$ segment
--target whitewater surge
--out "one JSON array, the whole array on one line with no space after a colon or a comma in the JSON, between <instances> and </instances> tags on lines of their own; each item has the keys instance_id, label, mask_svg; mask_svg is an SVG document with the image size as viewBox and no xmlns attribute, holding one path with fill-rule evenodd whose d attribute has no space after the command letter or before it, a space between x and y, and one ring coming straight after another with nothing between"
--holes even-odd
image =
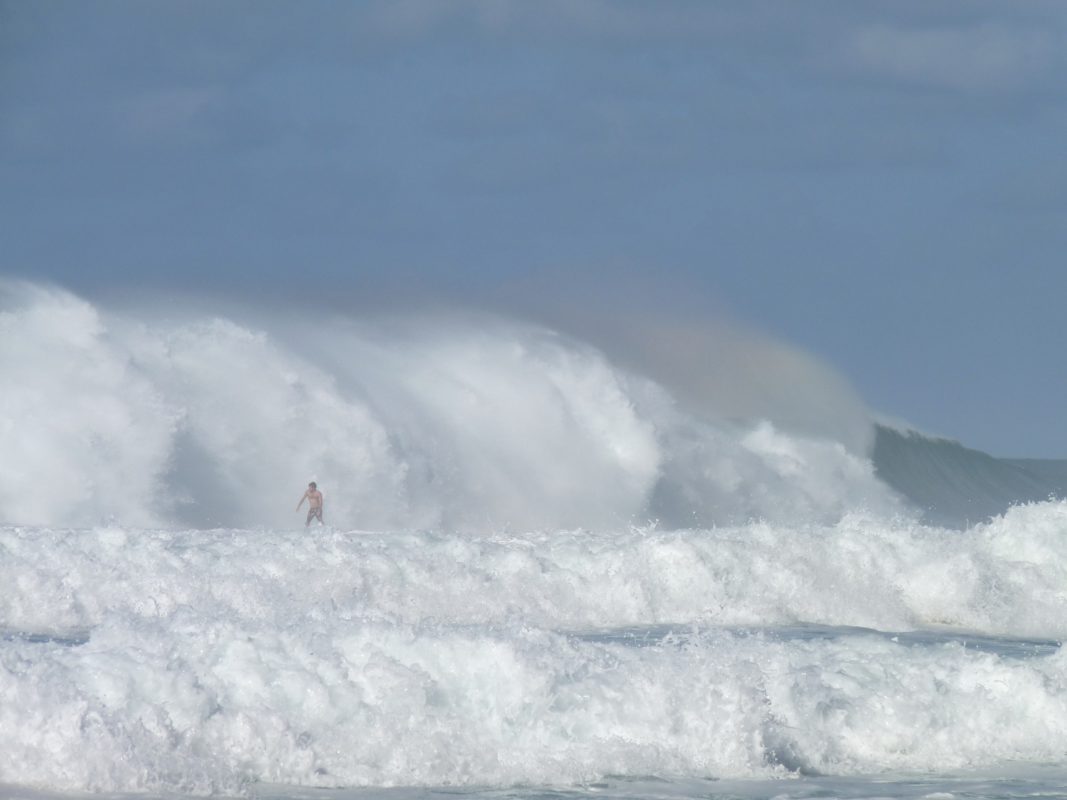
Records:
<instances>
[{"instance_id":1,"label":"whitewater surge","mask_svg":"<svg viewBox=\"0 0 1067 800\"><path fill-rule=\"evenodd\" d=\"M1067 549L1067 502L1030 503L961 530L928 525L880 479L862 443L896 444L880 471L896 485L921 484L946 509L948 485L970 515L972 486L1012 488L998 476L1023 470L936 440L863 435L865 412L834 379L806 377L805 358L783 358L803 406L778 418L738 419L746 389L712 390L745 370L671 384L667 379L698 356L644 374L569 336L502 317L448 314L317 320L102 308L60 289L8 282L0 290L0 720L0 794L11 791L261 795L268 785L289 799L314 786L345 798L361 787L422 787L421 791L597 794L608 781L623 800L653 796L708 797L710 781L734 780L730 792L784 796L777 784L799 785L796 796L825 796L829 779L854 779L845 796L944 796L957 772L1047 767L1032 796L1067 791ZM325 490L327 526L304 529L294 503L312 478ZM748 372L783 359L780 349L764 347ZM900 775L931 776L931 793L901 781ZM724 343L715 364L747 363ZM822 403L840 422L815 418ZM664 351L651 342L642 363Z\"/></svg>"},{"instance_id":2,"label":"whitewater surge","mask_svg":"<svg viewBox=\"0 0 1067 800\"><path fill-rule=\"evenodd\" d=\"M112 622L83 645L26 642L3 648L0 774L13 783L69 790L120 791L239 792L257 783L343 787L406 785L561 785L595 781L605 776L786 777L792 772L844 775L898 769L928 771L1060 758L1067 729L1067 659L1062 655L1013 660L951 644L929 651L871 637L790 641L718 634L684 636L640 648L518 628L490 632L359 625L332 637L314 629L279 631L183 615L171 620L170 630Z\"/></svg>"},{"instance_id":3,"label":"whitewater surge","mask_svg":"<svg viewBox=\"0 0 1067 800\"><path fill-rule=\"evenodd\" d=\"M236 615L284 629L310 618L339 618L410 625L499 626L515 620L542 628L591 629L669 623L731 625L812 623L903 631L942 624L989 634L1067 637L1067 503L1047 503L1015 508L1007 516L962 532L852 515L832 526L754 524L710 530L667 531L632 529L622 532L562 531L542 534L473 536L427 532L276 531L0 528L0 582L19 589L0 596L0 618L6 628L64 637L97 627L112 613L153 619L200 607L206 616Z\"/></svg>"},{"instance_id":4,"label":"whitewater surge","mask_svg":"<svg viewBox=\"0 0 1067 800\"><path fill-rule=\"evenodd\" d=\"M1055 762L1067 732L1067 658L1056 642L1067 630L1067 504L1020 507L990 524L959 532L853 517L831 526L753 525L707 531L560 532L522 536L316 531L0 528L0 582L18 589L0 596L0 776L4 782L62 790L242 792L259 783L324 786L564 784L597 780L605 775L760 778L797 774L867 774L895 770L936 771L1011 762ZM929 637L877 633L925 628Z\"/></svg>"},{"instance_id":5,"label":"whitewater surge","mask_svg":"<svg viewBox=\"0 0 1067 800\"><path fill-rule=\"evenodd\" d=\"M653 521L685 527L756 519L834 521L855 508L888 515L900 509L897 496L877 479L868 458L835 441L792 435L769 420L730 422L709 411L699 416L680 410L667 388L613 365L598 350L549 330L494 317L447 316L362 320L274 320L258 325L171 309L172 315L107 311L62 290L25 284L0 286L0 371L6 382L0 397L0 520L23 524L76 525L108 523L182 527L287 527L296 521L291 509L307 481L315 478L326 493L329 519L338 525L381 529L546 530L580 527L605 530Z\"/></svg>"}]
</instances>

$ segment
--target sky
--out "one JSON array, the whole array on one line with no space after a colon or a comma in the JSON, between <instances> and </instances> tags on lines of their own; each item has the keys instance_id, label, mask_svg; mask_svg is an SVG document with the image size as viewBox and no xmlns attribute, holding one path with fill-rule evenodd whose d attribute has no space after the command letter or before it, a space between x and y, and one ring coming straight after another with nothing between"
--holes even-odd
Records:
<instances>
[{"instance_id":1,"label":"sky","mask_svg":"<svg viewBox=\"0 0 1067 800\"><path fill-rule=\"evenodd\" d=\"M875 411L1003 456L1067 457L1064 305L1067 286L1067 5L1059 0L729 1L394 0L390 2L0 2L0 274L57 283L94 298L135 292L214 294L248 300L358 311L426 300L538 314L562 306L577 314L738 321L809 352L843 375Z\"/></svg>"}]
</instances>

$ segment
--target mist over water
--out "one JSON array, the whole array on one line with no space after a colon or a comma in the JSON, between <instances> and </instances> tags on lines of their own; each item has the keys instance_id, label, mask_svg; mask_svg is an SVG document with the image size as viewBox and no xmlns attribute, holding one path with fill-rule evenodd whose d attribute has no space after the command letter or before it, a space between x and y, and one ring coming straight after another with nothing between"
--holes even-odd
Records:
<instances>
[{"instance_id":1,"label":"mist over water","mask_svg":"<svg viewBox=\"0 0 1067 800\"><path fill-rule=\"evenodd\" d=\"M409 787L407 797L498 792L530 798L561 792L636 800L659 797L945 796L969 770L1016 770L1009 796L1051 796L1067 791L1067 655L1067 503L1052 500L1008 509L972 504L975 491L1004 503L1046 488L1058 471L1001 461L941 440L873 427L868 412L842 379L807 355L739 328L649 322L547 327L497 314L272 315L262 310L207 315L186 304L109 307L52 287L11 283L0 286L0 581L0 722L0 791L106 792L351 797L362 788ZM326 495L326 527L305 530L294 506L308 480L317 480ZM984 521L951 529L928 524L931 507L951 521L980 507ZM970 797L1006 797L999 784L974 780ZM913 509L886 482L930 501Z\"/></svg>"},{"instance_id":2,"label":"mist over water","mask_svg":"<svg viewBox=\"0 0 1067 800\"><path fill-rule=\"evenodd\" d=\"M79 525L106 522L198 527L295 525L292 507L308 480L316 479L326 493L330 523L365 528L440 528L469 530L602 529L654 521L667 526L700 526L755 518L833 520L852 508L888 514L899 507L891 491L877 481L855 428L866 413L841 382L795 358L777 372L767 357L765 373L753 380L743 338L724 336L703 383L730 387L718 393L673 387L610 361L601 350L552 330L498 316L441 313L370 318L288 318L254 322L169 308L166 321L157 313L113 312L57 288L8 283L0 291L0 369L7 385L0 401L0 442L7 453L0 476L0 519L23 523ZM826 429L847 416L851 432L838 438L811 435L811 412L803 425L766 417L738 418L738 399L747 385L761 397L775 380L803 395L814 385L826 399ZM707 340L675 336L677 352L711 351ZM672 370L665 356L650 373L679 374L680 354ZM656 350L650 330L643 359Z\"/></svg>"}]
</instances>

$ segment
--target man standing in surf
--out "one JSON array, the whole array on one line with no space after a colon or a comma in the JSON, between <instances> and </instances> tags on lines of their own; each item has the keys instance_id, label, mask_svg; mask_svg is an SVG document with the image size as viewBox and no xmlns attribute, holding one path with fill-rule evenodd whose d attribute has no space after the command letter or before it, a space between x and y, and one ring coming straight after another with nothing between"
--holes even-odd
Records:
<instances>
[{"instance_id":1,"label":"man standing in surf","mask_svg":"<svg viewBox=\"0 0 1067 800\"><path fill-rule=\"evenodd\" d=\"M318 491L316 482L313 481L308 484L308 488L298 504L297 508L298 512L306 499L309 503L309 507L305 527L309 527L311 521L314 518L318 520L320 525L324 524L323 521L323 497L322 493Z\"/></svg>"}]
</instances>

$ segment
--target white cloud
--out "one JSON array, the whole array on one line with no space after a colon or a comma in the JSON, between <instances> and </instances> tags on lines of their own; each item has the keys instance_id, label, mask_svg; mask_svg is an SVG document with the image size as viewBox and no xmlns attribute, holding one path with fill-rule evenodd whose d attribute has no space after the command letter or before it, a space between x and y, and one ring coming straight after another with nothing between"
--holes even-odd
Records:
<instances>
[{"instance_id":1,"label":"white cloud","mask_svg":"<svg viewBox=\"0 0 1067 800\"><path fill-rule=\"evenodd\" d=\"M974 91L1013 89L1023 86L1045 73L1054 63L1063 38L1052 29L1014 28L989 23L966 28L908 29L883 24L859 28L846 44L846 54L852 62L867 70L915 83L941 88Z\"/></svg>"},{"instance_id":2,"label":"white cloud","mask_svg":"<svg viewBox=\"0 0 1067 800\"><path fill-rule=\"evenodd\" d=\"M458 21L471 25L482 34L497 35L564 34L613 39L685 38L729 32L745 19L744 15L709 4L686 2L664 3L640 3L599 0L537 0L455 0L446 4L436 0L389 0L389 2L370 6L366 19L371 29L380 34L413 37L425 35L444 25Z\"/></svg>"}]
</instances>

